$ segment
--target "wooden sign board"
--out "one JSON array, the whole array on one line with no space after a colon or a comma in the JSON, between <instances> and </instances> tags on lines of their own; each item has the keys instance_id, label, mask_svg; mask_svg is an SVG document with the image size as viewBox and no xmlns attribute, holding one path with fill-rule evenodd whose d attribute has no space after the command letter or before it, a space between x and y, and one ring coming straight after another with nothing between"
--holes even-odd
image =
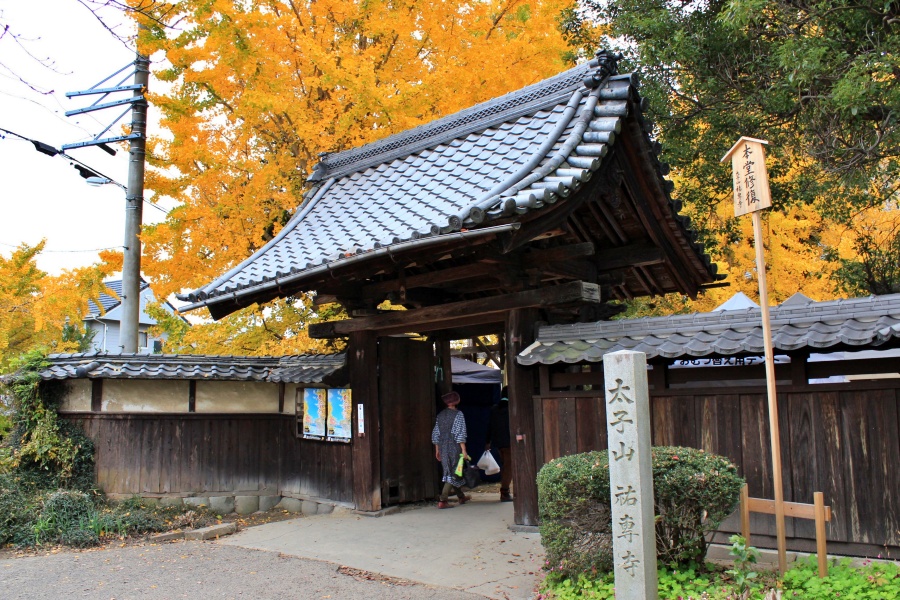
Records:
<instances>
[{"instance_id":1,"label":"wooden sign board","mask_svg":"<svg viewBox=\"0 0 900 600\"><path fill-rule=\"evenodd\" d=\"M725 162L730 156L732 163L735 217L739 217L745 214L762 210L771 206L771 198L767 173L765 165L765 155L763 146L767 141L742 136L720 161Z\"/></svg>"}]
</instances>

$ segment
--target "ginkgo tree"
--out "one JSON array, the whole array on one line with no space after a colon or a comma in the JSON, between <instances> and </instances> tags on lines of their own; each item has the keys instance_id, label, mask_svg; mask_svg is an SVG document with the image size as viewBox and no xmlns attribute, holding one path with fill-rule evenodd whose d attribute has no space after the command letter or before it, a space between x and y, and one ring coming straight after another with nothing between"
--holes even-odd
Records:
<instances>
[{"instance_id":1,"label":"ginkgo tree","mask_svg":"<svg viewBox=\"0 0 900 600\"><path fill-rule=\"evenodd\" d=\"M293 0L183 0L174 11L160 5L161 19L144 19L140 50L157 57L155 75L165 83L149 97L167 133L149 141L148 159L151 165L146 184L153 197L167 196L181 203L164 222L146 227L141 235L145 248L143 268L161 297L182 289L202 286L250 255L280 230L300 203L307 178L320 153L345 150L427 122L558 73L574 63L576 56L566 39L596 35L596 26L584 23L562 30L563 14L576 8L574 0L320 0L312 3ZM246 339L246 327L264 332L274 313L313 314L302 297L250 309L257 316L237 324L202 328L228 353L228 340ZM262 335L259 343L274 352L279 337ZM192 348L210 347L195 339ZM174 27L161 26L167 18Z\"/></svg>"},{"instance_id":2,"label":"ginkgo tree","mask_svg":"<svg viewBox=\"0 0 900 600\"><path fill-rule=\"evenodd\" d=\"M36 258L44 248L45 240L34 246L22 244L8 256L0 255L0 373L5 373L20 355L37 347L56 352L84 351L82 321L87 312L89 300L99 298L100 293L109 293L102 281L110 272L111 266L93 266L65 271L57 276L51 276L37 267Z\"/></svg>"}]
</instances>

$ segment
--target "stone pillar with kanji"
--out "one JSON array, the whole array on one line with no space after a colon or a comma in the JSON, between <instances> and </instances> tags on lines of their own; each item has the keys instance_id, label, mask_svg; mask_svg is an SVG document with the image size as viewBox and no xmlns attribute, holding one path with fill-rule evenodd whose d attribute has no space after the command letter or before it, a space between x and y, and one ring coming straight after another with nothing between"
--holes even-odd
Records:
<instances>
[{"instance_id":1,"label":"stone pillar with kanji","mask_svg":"<svg viewBox=\"0 0 900 600\"><path fill-rule=\"evenodd\" d=\"M654 505L650 435L650 414L646 359L644 352L620 351L603 356L605 383L605 400L608 438L613 551L616 597L632 600L658 600L658 589L655 540Z\"/></svg>"}]
</instances>

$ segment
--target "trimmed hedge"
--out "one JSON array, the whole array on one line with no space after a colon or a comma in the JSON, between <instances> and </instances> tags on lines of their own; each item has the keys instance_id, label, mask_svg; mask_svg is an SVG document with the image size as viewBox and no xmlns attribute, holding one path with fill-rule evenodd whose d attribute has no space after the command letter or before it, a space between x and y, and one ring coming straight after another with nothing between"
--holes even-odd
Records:
<instances>
[{"instance_id":1,"label":"trimmed hedge","mask_svg":"<svg viewBox=\"0 0 900 600\"><path fill-rule=\"evenodd\" d=\"M546 464L537 475L542 542L546 550L548 570L563 577L577 577L579 573L591 575L610 571L612 567L612 551L609 467L607 451L578 454L555 459ZM652 450L658 559L667 564L687 565L692 562L702 564L707 550L706 535L715 529L736 507L744 480L738 476L736 467L726 458L699 450L682 447L656 447Z\"/></svg>"}]
</instances>

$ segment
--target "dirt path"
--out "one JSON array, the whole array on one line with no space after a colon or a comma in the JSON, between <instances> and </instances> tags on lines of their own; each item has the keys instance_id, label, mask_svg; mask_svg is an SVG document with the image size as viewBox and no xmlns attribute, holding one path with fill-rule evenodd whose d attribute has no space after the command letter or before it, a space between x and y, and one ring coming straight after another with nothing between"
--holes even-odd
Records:
<instances>
[{"instance_id":1,"label":"dirt path","mask_svg":"<svg viewBox=\"0 0 900 600\"><path fill-rule=\"evenodd\" d=\"M275 553L205 542L174 542L155 545L148 544L104 548L87 551L62 551L56 554L16 557L9 554L0 555L0 595L6 600L30 599L86 598L109 600L152 600L221 598L226 599L251 598L255 600L291 598L311 600L357 598L395 600L430 598L437 600L474 600L482 596L388 578L319 561L289 557Z\"/></svg>"}]
</instances>

